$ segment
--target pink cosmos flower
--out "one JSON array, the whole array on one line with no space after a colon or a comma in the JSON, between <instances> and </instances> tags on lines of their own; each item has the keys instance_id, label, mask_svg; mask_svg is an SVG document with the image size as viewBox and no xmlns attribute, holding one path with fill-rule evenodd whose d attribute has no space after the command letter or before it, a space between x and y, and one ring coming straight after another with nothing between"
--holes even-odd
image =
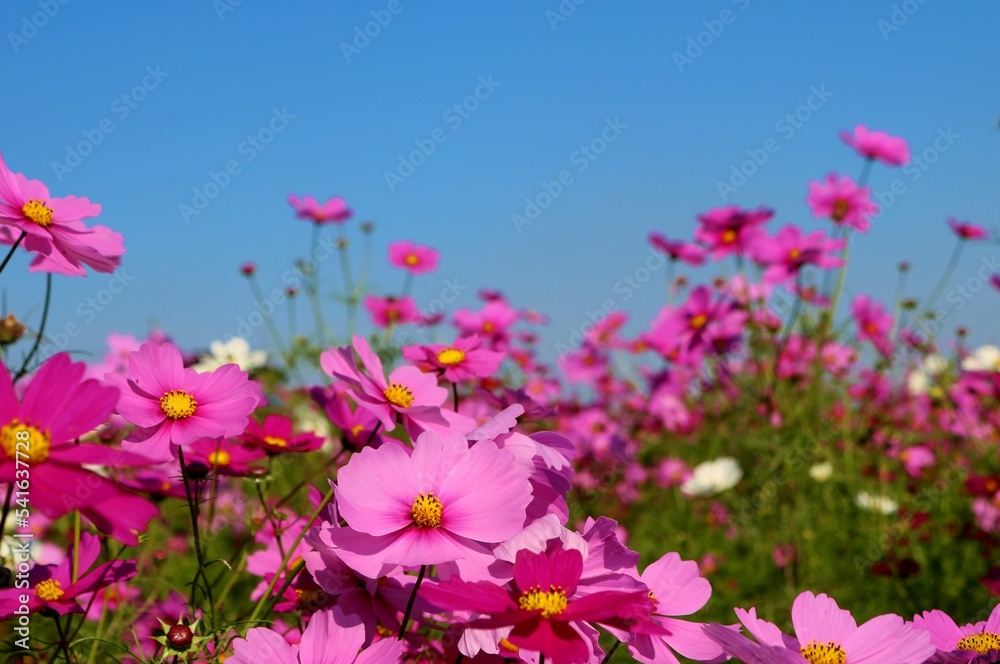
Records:
<instances>
[{"instance_id":1,"label":"pink cosmos flower","mask_svg":"<svg viewBox=\"0 0 1000 664\"><path fill-rule=\"evenodd\" d=\"M438 251L430 247L413 243L409 241L398 241L390 244L388 250L388 262L394 267L406 270L415 275L432 272L437 269L440 255Z\"/></svg>"},{"instance_id":2,"label":"pink cosmos flower","mask_svg":"<svg viewBox=\"0 0 1000 664\"><path fill-rule=\"evenodd\" d=\"M714 259L718 260L730 254L741 255L745 254L749 244L761 230L761 226L767 223L773 216L773 211L763 208L755 210L745 210L733 205L713 209L697 217L699 225L694 234L695 239L705 245Z\"/></svg>"},{"instance_id":3,"label":"pink cosmos flower","mask_svg":"<svg viewBox=\"0 0 1000 664\"><path fill-rule=\"evenodd\" d=\"M859 626L849 611L841 609L834 600L823 594L817 596L808 591L800 594L793 603L792 618L795 636L784 635L776 625L757 618L755 609L735 611L740 621L757 642L753 642L727 628L714 624L705 628L705 633L722 646L726 653L745 662L815 664L830 662L847 662L854 664L921 664L937 651L928 634L895 614L880 615Z\"/></svg>"},{"instance_id":4,"label":"pink cosmos flower","mask_svg":"<svg viewBox=\"0 0 1000 664\"><path fill-rule=\"evenodd\" d=\"M455 383L476 378L485 378L495 374L504 358L504 353L483 348L483 342L477 335L457 337L451 344L440 344L408 346L403 348L403 357L426 370L439 372L444 380Z\"/></svg>"},{"instance_id":5,"label":"pink cosmos flower","mask_svg":"<svg viewBox=\"0 0 1000 664\"><path fill-rule=\"evenodd\" d=\"M768 267L762 278L771 283L779 284L794 280L799 271L808 264L813 264L822 269L830 269L840 267L845 263L836 253L842 251L847 240L827 238L823 231L817 231L804 235L800 226L788 225L781 228L773 238L761 233L750 248L752 255L757 262Z\"/></svg>"},{"instance_id":6,"label":"pink cosmos flower","mask_svg":"<svg viewBox=\"0 0 1000 664\"><path fill-rule=\"evenodd\" d=\"M288 199L289 204L294 208L299 218L310 220L317 224L332 223L341 223L353 217L353 211L347 205L344 199L339 197L333 197L323 204L319 204L316 199L311 196L304 196L301 200L296 194L289 194Z\"/></svg>"},{"instance_id":7,"label":"pink cosmos flower","mask_svg":"<svg viewBox=\"0 0 1000 664\"><path fill-rule=\"evenodd\" d=\"M248 445L262 449L271 454L278 454L288 452L306 452L316 450L323 446L323 439L309 431L294 434L292 420L280 414L269 414L259 425L254 419L250 420L241 439Z\"/></svg>"},{"instance_id":8,"label":"pink cosmos flower","mask_svg":"<svg viewBox=\"0 0 1000 664\"><path fill-rule=\"evenodd\" d=\"M263 450L242 445L234 440L215 438L202 438L189 446L190 453L185 458L185 462L190 463L196 461L204 463L215 474L234 477L246 477L251 471L251 463L265 457Z\"/></svg>"},{"instance_id":9,"label":"pink cosmos flower","mask_svg":"<svg viewBox=\"0 0 1000 664\"><path fill-rule=\"evenodd\" d=\"M909 163L910 155L909 147L905 139L887 134L881 131L871 131L864 125L856 125L853 134L846 131L840 133L841 140L854 149L862 156L868 159L876 159L890 166L901 166Z\"/></svg>"},{"instance_id":10,"label":"pink cosmos flower","mask_svg":"<svg viewBox=\"0 0 1000 664\"><path fill-rule=\"evenodd\" d=\"M357 616L346 614L338 606L331 610L319 612L313 615L302 635L299 645L289 645L279 633L268 628L258 627L250 629L244 638L238 638L233 641L234 655L225 660L230 664L384 664L401 661L403 642L392 639L384 639L360 652L365 640L365 628Z\"/></svg>"},{"instance_id":11,"label":"pink cosmos flower","mask_svg":"<svg viewBox=\"0 0 1000 664\"><path fill-rule=\"evenodd\" d=\"M80 220L100 215L101 206L90 202L87 198L68 197L58 198L50 196L48 188L41 182L10 171L0 155L0 244L14 244L22 233L26 233L23 243L25 249L36 255L30 266L31 271L53 272L70 276L86 276L84 264L101 273L112 273L120 263L125 250L121 235L104 226L88 227Z\"/></svg>"},{"instance_id":12,"label":"pink cosmos flower","mask_svg":"<svg viewBox=\"0 0 1000 664\"><path fill-rule=\"evenodd\" d=\"M310 396L324 411L332 423L341 430L343 446L353 449L360 449L370 440L372 445L376 447L381 443L381 435L372 433L380 423L375 414L365 408L357 407L353 409L351 401L348 397L349 390L344 383L339 382L325 388L315 386L310 389Z\"/></svg>"},{"instance_id":13,"label":"pink cosmos flower","mask_svg":"<svg viewBox=\"0 0 1000 664\"><path fill-rule=\"evenodd\" d=\"M679 260L693 266L698 266L704 263L706 258L706 253L704 249L694 244L677 241L671 241L657 231L652 231L648 237L648 241L652 246L668 256L675 261Z\"/></svg>"},{"instance_id":14,"label":"pink cosmos flower","mask_svg":"<svg viewBox=\"0 0 1000 664\"><path fill-rule=\"evenodd\" d=\"M255 408L265 402L258 385L235 364L227 364L212 372L199 373L184 366L180 351L170 343L159 344L147 342L130 355L128 376L108 374L105 381L119 389L120 397L117 410L122 417L138 427L127 437L123 446L157 460L168 461L176 457L178 448L190 445L199 439L237 436L243 433Z\"/></svg>"},{"instance_id":15,"label":"pink cosmos flower","mask_svg":"<svg viewBox=\"0 0 1000 664\"><path fill-rule=\"evenodd\" d=\"M447 400L448 393L446 389L438 386L436 376L422 372L414 366L402 366L394 370L387 380L380 360L363 337L355 335L352 340L353 348L344 347L324 352L321 356L321 367L329 375L345 382L349 387L349 393L359 405L373 413L379 420L386 432L394 430L398 418L412 438L427 430L447 431L451 427L449 418L455 414L445 415L440 406ZM358 369L354 356L354 351L359 355L367 374Z\"/></svg>"},{"instance_id":16,"label":"pink cosmos flower","mask_svg":"<svg viewBox=\"0 0 1000 664\"><path fill-rule=\"evenodd\" d=\"M712 292L707 286L698 286L691 293L687 301L680 307L664 307L653 321L652 328L643 339L668 359L682 362L695 360L706 349L721 353L726 351L741 335L746 316L744 312L737 309L733 301L723 297L712 300Z\"/></svg>"},{"instance_id":17,"label":"pink cosmos flower","mask_svg":"<svg viewBox=\"0 0 1000 664\"><path fill-rule=\"evenodd\" d=\"M75 600L81 595L92 593L103 587L132 578L136 573L136 561L117 561L105 563L91 569L101 554L101 543L97 536L85 532L80 534L80 545L78 559L78 577L75 583L71 580L74 555L72 544L66 556L60 563L52 565L35 565L28 573L28 590L13 587L0 590L0 622L10 620L22 604L19 596L28 595L28 612L32 614L44 609L50 609L61 615L69 613L84 613L85 609Z\"/></svg>"},{"instance_id":18,"label":"pink cosmos flower","mask_svg":"<svg viewBox=\"0 0 1000 664\"><path fill-rule=\"evenodd\" d=\"M102 532L133 546L139 544L135 532L141 532L158 511L150 502L132 493L110 479L83 467L87 464L117 467L144 466L152 463L147 458L99 444L76 444L76 440L104 422L113 410L118 397L115 389L101 386L96 380L83 380L85 364L71 362L68 354L60 353L47 360L32 377L19 403L11 377L4 365L0 362L0 484L11 484L24 476L17 473L17 459L30 465L31 508L54 520L76 509Z\"/></svg>"},{"instance_id":19,"label":"pink cosmos flower","mask_svg":"<svg viewBox=\"0 0 1000 664\"><path fill-rule=\"evenodd\" d=\"M463 336L479 335L486 339L494 349L501 350L506 347L509 341L508 329L519 320L519 313L504 300L490 300L479 312L473 312L468 309L461 309L454 312L453 317L453 322Z\"/></svg>"},{"instance_id":20,"label":"pink cosmos flower","mask_svg":"<svg viewBox=\"0 0 1000 664\"><path fill-rule=\"evenodd\" d=\"M870 200L871 190L867 187L859 187L849 176L839 176L831 172L823 183L813 181L809 183L809 193L806 200L815 218L830 218L835 224L849 226L862 233L867 232L870 228L871 216L877 213L880 208Z\"/></svg>"},{"instance_id":21,"label":"pink cosmos flower","mask_svg":"<svg viewBox=\"0 0 1000 664\"><path fill-rule=\"evenodd\" d=\"M1000 604L992 610L987 620L959 627L952 618L940 610L926 611L921 615L914 616L913 622L916 627L927 632L942 661L955 662L973 662L977 664L984 664L1000 661Z\"/></svg>"},{"instance_id":22,"label":"pink cosmos flower","mask_svg":"<svg viewBox=\"0 0 1000 664\"><path fill-rule=\"evenodd\" d=\"M985 228L981 226L967 222L963 222L958 220L953 217L949 217L947 223L954 233L962 240L980 240L988 238L989 234Z\"/></svg>"},{"instance_id":23,"label":"pink cosmos flower","mask_svg":"<svg viewBox=\"0 0 1000 664\"><path fill-rule=\"evenodd\" d=\"M400 297L388 296L383 298L373 295L367 295L363 301L365 308L369 311L373 325L380 328L387 328L394 325L400 325L417 322L421 317L414 300L409 296Z\"/></svg>"},{"instance_id":24,"label":"pink cosmos flower","mask_svg":"<svg viewBox=\"0 0 1000 664\"><path fill-rule=\"evenodd\" d=\"M880 353L886 356L892 355L893 345L888 337L893 325L893 316L885 311L883 305L872 301L866 295L857 295L851 306L851 312L857 325L857 336L860 341L870 341Z\"/></svg>"},{"instance_id":25,"label":"pink cosmos flower","mask_svg":"<svg viewBox=\"0 0 1000 664\"><path fill-rule=\"evenodd\" d=\"M581 596L577 589L584 569L583 556L579 550L558 548L548 552L536 553L523 549L517 552L513 568L513 581L506 587L487 581L467 582L454 577L435 586L425 587L421 594L431 603L443 609L474 612L485 616L470 623L473 628L513 627L506 641L520 648L541 653L551 664L579 664L590 661L592 655L591 642L581 634L591 629L588 623L597 623L628 632L654 630L651 617L655 604L645 591L597 590Z\"/></svg>"},{"instance_id":26,"label":"pink cosmos flower","mask_svg":"<svg viewBox=\"0 0 1000 664\"><path fill-rule=\"evenodd\" d=\"M461 434L442 435L427 431L416 438L412 452L397 444L387 444L377 449L365 448L338 472L336 498L340 513L348 527L327 528L324 533L344 561L365 576L377 578L383 565L411 566L440 564L472 556L490 555L484 544L498 543L512 536L523 527L532 490L528 480L516 466L514 456L487 439L471 445Z\"/></svg>"}]
</instances>

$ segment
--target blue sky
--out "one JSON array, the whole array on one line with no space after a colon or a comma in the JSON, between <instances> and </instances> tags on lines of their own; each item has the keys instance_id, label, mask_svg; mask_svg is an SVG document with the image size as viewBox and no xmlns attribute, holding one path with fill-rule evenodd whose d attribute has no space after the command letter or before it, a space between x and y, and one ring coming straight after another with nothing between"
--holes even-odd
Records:
<instances>
[{"instance_id":1,"label":"blue sky","mask_svg":"<svg viewBox=\"0 0 1000 664\"><path fill-rule=\"evenodd\" d=\"M839 131L860 123L906 137L925 162L907 171L875 168L873 189L903 191L853 248L847 291L893 300L898 261L912 261L911 290L928 295L947 260L953 241L944 223L949 215L997 228L1000 149L998 75L1000 6L990 1L796 3L795 14L784 4L748 0L678 3L593 0L449 4L405 0L342 3L209 0L186 2L100 3L11 0L0 5L0 69L6 93L0 112L0 149L11 168L48 184L55 195L84 195L104 205L100 221L125 235L123 274L56 279L49 333L64 334L60 348L101 353L107 332L144 333L160 326L186 347L202 347L230 332L253 310L253 298L237 271L242 261L256 261L263 290L283 287L282 275L310 245L309 224L294 219L285 199L288 193L345 197L361 219L375 221L376 292L397 290L402 278L383 263L386 244L408 238L442 250L440 271L417 280L413 293L424 306L452 284L460 291L453 307L474 305L478 287L500 288L514 304L550 314L541 349L547 357L608 300L633 314L631 333L643 328L663 302L662 272L636 291L620 284L647 261L646 233L655 228L674 238L690 237L696 214L723 203L718 185L771 138L779 147L725 202L776 208L778 222L821 228L804 203L808 182L834 170L857 177L860 160L836 138ZM969 324L982 342L998 329L1000 294L986 290L952 298L948 324ZM37 319L45 279L25 271L26 257L17 257L1 276L9 310ZM568 171L560 194L520 233L511 219ZM966 285L1000 247L970 245L952 285ZM435 147L411 173L398 165L421 145ZM183 214L198 192L217 193L197 215ZM205 187L232 162L235 174L217 191ZM608 140L600 154L579 152L603 134ZM321 268L336 288L339 273L332 261ZM255 346L269 345L262 327L250 339Z\"/></svg>"}]
</instances>

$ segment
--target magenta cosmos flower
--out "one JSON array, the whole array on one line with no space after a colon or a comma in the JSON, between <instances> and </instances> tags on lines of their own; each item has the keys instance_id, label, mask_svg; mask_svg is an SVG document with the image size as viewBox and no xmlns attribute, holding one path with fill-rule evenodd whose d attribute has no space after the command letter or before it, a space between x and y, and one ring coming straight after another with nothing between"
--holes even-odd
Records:
<instances>
[{"instance_id":1,"label":"magenta cosmos flower","mask_svg":"<svg viewBox=\"0 0 1000 664\"><path fill-rule=\"evenodd\" d=\"M336 495L338 508L348 527L327 528L324 533L344 561L365 576L377 578L383 565L413 566L438 564L490 554L484 545L502 542L522 529L532 490L529 480L517 466L515 457L487 439L470 445L463 435L425 432L416 439L412 452L398 444L386 444L377 449L365 448L338 472Z\"/></svg>"},{"instance_id":2,"label":"magenta cosmos flower","mask_svg":"<svg viewBox=\"0 0 1000 664\"><path fill-rule=\"evenodd\" d=\"M347 205L344 199L339 197L332 197L325 203L319 204L315 198L307 195L300 199L297 195L291 193L288 197L289 204L295 209L298 218L312 221L317 224L332 223L341 223L353 217L353 211Z\"/></svg>"},{"instance_id":3,"label":"magenta cosmos flower","mask_svg":"<svg viewBox=\"0 0 1000 664\"><path fill-rule=\"evenodd\" d=\"M121 235L104 226L88 227L80 220L100 215L101 206L90 202L87 198L68 197L58 198L50 196L48 188L41 182L10 171L0 156L0 243L13 244L25 232L24 248L36 255L30 266L31 271L53 272L71 276L85 276L84 264L98 272L111 273L118 266L125 249Z\"/></svg>"},{"instance_id":4,"label":"magenta cosmos flower","mask_svg":"<svg viewBox=\"0 0 1000 664\"><path fill-rule=\"evenodd\" d=\"M404 347L402 357L430 371L435 371L441 374L444 379L450 382L458 382L489 377L497 371L504 358L503 352L489 350L482 347L482 340L476 335L465 337L458 337L450 344L417 345Z\"/></svg>"},{"instance_id":5,"label":"magenta cosmos flower","mask_svg":"<svg viewBox=\"0 0 1000 664\"><path fill-rule=\"evenodd\" d=\"M894 614L878 616L859 626L849 611L841 609L834 600L823 594L817 596L807 591L799 595L793 603L792 618L795 636L784 635L776 625L757 618L755 608L749 611L735 610L740 621L757 642L753 643L729 629L716 625L706 627L706 634L718 642L727 653L746 662L793 662L805 664L922 664L937 651L928 634Z\"/></svg>"},{"instance_id":6,"label":"magenta cosmos flower","mask_svg":"<svg viewBox=\"0 0 1000 664\"><path fill-rule=\"evenodd\" d=\"M849 226L862 233L866 232L871 228L870 217L878 212L878 206L870 200L870 188L858 186L849 176L841 176L831 173L823 183L813 181L809 185L809 193L806 200L815 218L830 218L835 224Z\"/></svg>"},{"instance_id":7,"label":"magenta cosmos flower","mask_svg":"<svg viewBox=\"0 0 1000 664\"><path fill-rule=\"evenodd\" d=\"M942 659L951 662L972 662L976 664L985 664L1000 661L1000 604L992 610L988 620L966 625L960 627L950 616L940 610L926 611L921 615L915 615L913 622L916 627L927 632Z\"/></svg>"},{"instance_id":8,"label":"magenta cosmos flower","mask_svg":"<svg viewBox=\"0 0 1000 664\"><path fill-rule=\"evenodd\" d=\"M427 246L416 244L410 241L399 241L388 245L388 261L394 267L406 270L415 275L432 272L437 269L439 258L439 252L432 248Z\"/></svg>"},{"instance_id":9,"label":"magenta cosmos flower","mask_svg":"<svg viewBox=\"0 0 1000 664\"><path fill-rule=\"evenodd\" d=\"M136 573L135 561L115 561L101 564L91 569L101 553L101 543L98 537L89 533L81 533L78 561L78 577L75 583L71 580L74 551L72 545L61 563L53 565L35 565L28 573L28 589L10 588L0 590L0 623L13 617L21 604L20 595L29 596L27 604L29 613L35 613L44 609L50 609L61 615L69 613L85 613L84 608L75 600L78 596L94 592L101 588L133 577Z\"/></svg>"},{"instance_id":10,"label":"magenta cosmos flower","mask_svg":"<svg viewBox=\"0 0 1000 664\"><path fill-rule=\"evenodd\" d=\"M760 227L768 222L773 216L773 211L763 208L756 210L745 210L733 205L732 206L718 207L698 216L699 227L695 231L694 238L706 246L714 259L718 260L730 254L743 255L753 238L761 231Z\"/></svg>"},{"instance_id":11,"label":"magenta cosmos flower","mask_svg":"<svg viewBox=\"0 0 1000 664\"><path fill-rule=\"evenodd\" d=\"M909 163L910 155L908 144L903 138L890 135L881 131L871 131L864 125L857 125L853 134L846 131L840 133L841 140L854 149L862 156L868 159L875 159L891 166L901 166Z\"/></svg>"},{"instance_id":12,"label":"magenta cosmos flower","mask_svg":"<svg viewBox=\"0 0 1000 664\"><path fill-rule=\"evenodd\" d=\"M321 356L321 366L328 375L343 381L350 387L350 394L360 406L372 412L379 420L386 431L393 431L398 418L413 438L424 430L446 430L451 427L440 407L448 397L447 389L438 386L436 377L422 372L414 366L403 366L396 369L386 379L381 361L364 338L355 335L352 340L354 349L360 357L367 374L360 371L357 367L352 349L348 347L325 351Z\"/></svg>"},{"instance_id":13,"label":"magenta cosmos flower","mask_svg":"<svg viewBox=\"0 0 1000 664\"><path fill-rule=\"evenodd\" d=\"M124 419L137 427L127 438L123 446L156 460L168 461L176 457L178 448L190 445L199 439L237 436L243 433L254 410L265 401L259 387L236 364L227 364L214 371L201 373L185 367L179 350L172 344L147 342L130 355L128 375L108 374L105 381L118 388L120 395L117 411Z\"/></svg>"},{"instance_id":14,"label":"magenta cosmos flower","mask_svg":"<svg viewBox=\"0 0 1000 664\"><path fill-rule=\"evenodd\" d=\"M78 439L106 421L114 409L118 396L116 390L102 386L95 380L83 380L85 364L71 362L67 353L60 353L47 360L31 378L19 404L8 369L0 362L0 484L12 484L23 477L24 462L30 465L31 507L53 520L77 509L102 532L133 546L138 544L136 532L145 530L148 523L159 512L152 503L132 493L110 479L83 467L88 464L112 467L142 466L151 464L149 459L100 444L76 444ZM22 462L20 475L16 462L18 458Z\"/></svg>"},{"instance_id":15,"label":"magenta cosmos flower","mask_svg":"<svg viewBox=\"0 0 1000 664\"><path fill-rule=\"evenodd\" d=\"M238 638L233 641L234 654L225 660L230 664L386 664L398 662L402 655L403 642L392 639L382 640L359 653L365 639L365 627L357 616L347 615L340 607L335 607L330 611L321 611L311 617L298 645L289 645L281 634L268 628L258 627L249 630L245 638Z\"/></svg>"},{"instance_id":16,"label":"magenta cosmos flower","mask_svg":"<svg viewBox=\"0 0 1000 664\"><path fill-rule=\"evenodd\" d=\"M984 227L967 222L963 222L949 216L947 223L954 233L962 240L980 240L988 238L989 234Z\"/></svg>"},{"instance_id":17,"label":"magenta cosmos flower","mask_svg":"<svg viewBox=\"0 0 1000 664\"><path fill-rule=\"evenodd\" d=\"M380 328L387 328L393 325L400 325L418 322L421 317L414 300L409 297L380 297L373 295L367 295L363 301L365 308L369 311L373 325Z\"/></svg>"},{"instance_id":18,"label":"magenta cosmos flower","mask_svg":"<svg viewBox=\"0 0 1000 664\"><path fill-rule=\"evenodd\" d=\"M489 300L480 311L474 312L468 309L461 309L454 312L453 317L453 322L463 336L480 335L489 342L492 347L499 349L505 348L509 342L509 328L519 320L520 314L503 299Z\"/></svg>"},{"instance_id":19,"label":"magenta cosmos flower","mask_svg":"<svg viewBox=\"0 0 1000 664\"><path fill-rule=\"evenodd\" d=\"M882 303L874 302L864 295L858 295L852 303L851 312L857 326L857 334L859 341L870 341L880 353L887 356L891 354L893 350L889 335L893 325L893 316L885 311Z\"/></svg>"},{"instance_id":20,"label":"magenta cosmos flower","mask_svg":"<svg viewBox=\"0 0 1000 664\"><path fill-rule=\"evenodd\" d=\"M421 594L431 603L443 609L474 612L484 616L469 625L476 628L514 627L506 638L514 646L543 654L553 664L578 664L589 661L592 655L590 642L578 631L591 622L629 632L655 630L651 617L655 604L646 591L594 590L580 595L577 587L584 569L583 555L576 549L557 548L547 553L536 553L523 549L517 552L513 568L513 581L505 587L486 581L471 583L454 578L424 589Z\"/></svg>"},{"instance_id":21,"label":"magenta cosmos flower","mask_svg":"<svg viewBox=\"0 0 1000 664\"><path fill-rule=\"evenodd\" d=\"M306 452L316 450L323 446L323 439L311 432L293 433L293 424L290 418L277 414L269 414L259 425L254 419L250 420L242 438L247 445L262 449L271 454L278 454L286 452Z\"/></svg>"},{"instance_id":22,"label":"magenta cosmos flower","mask_svg":"<svg viewBox=\"0 0 1000 664\"><path fill-rule=\"evenodd\" d=\"M847 240L827 238L823 231L817 231L804 235L800 227L793 225L788 225L781 228L773 238L761 233L751 247L751 253L757 262L768 267L762 278L769 283L780 284L793 280L802 268L809 264L825 269L841 267L845 262L835 254L843 249Z\"/></svg>"},{"instance_id":23,"label":"magenta cosmos flower","mask_svg":"<svg viewBox=\"0 0 1000 664\"><path fill-rule=\"evenodd\" d=\"M679 260L693 266L698 266L704 263L706 258L705 250L695 244L678 241L670 241L659 232L653 231L648 235L648 241L652 246L666 255L672 260L676 261Z\"/></svg>"}]
</instances>

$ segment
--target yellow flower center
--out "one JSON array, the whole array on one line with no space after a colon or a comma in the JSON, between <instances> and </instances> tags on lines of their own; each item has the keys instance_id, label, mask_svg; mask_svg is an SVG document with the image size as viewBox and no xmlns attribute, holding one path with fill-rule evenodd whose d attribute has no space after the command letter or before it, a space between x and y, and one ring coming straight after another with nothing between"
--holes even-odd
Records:
<instances>
[{"instance_id":1,"label":"yellow flower center","mask_svg":"<svg viewBox=\"0 0 1000 664\"><path fill-rule=\"evenodd\" d=\"M984 654L988 653L992 650L1000 650L1000 635L990 632L984 632L973 634L965 637L958 642L955 649L976 652Z\"/></svg>"},{"instance_id":2,"label":"yellow flower center","mask_svg":"<svg viewBox=\"0 0 1000 664\"><path fill-rule=\"evenodd\" d=\"M408 254L405 258L405 263L410 266L416 266L419 262L419 258L414 254Z\"/></svg>"},{"instance_id":3,"label":"yellow flower center","mask_svg":"<svg viewBox=\"0 0 1000 664\"><path fill-rule=\"evenodd\" d=\"M398 383L391 383L384 392L384 395L389 402L395 406L402 408L409 408L412 404L414 400L413 394L411 390L403 385Z\"/></svg>"},{"instance_id":4,"label":"yellow flower center","mask_svg":"<svg viewBox=\"0 0 1000 664\"><path fill-rule=\"evenodd\" d=\"M287 440L278 437L270 436L264 436L264 442L268 445L274 447L285 448L288 444Z\"/></svg>"},{"instance_id":5,"label":"yellow flower center","mask_svg":"<svg viewBox=\"0 0 1000 664\"><path fill-rule=\"evenodd\" d=\"M731 244L736 240L737 236L737 232L731 229L725 231L722 235L722 241L726 244Z\"/></svg>"},{"instance_id":6,"label":"yellow flower center","mask_svg":"<svg viewBox=\"0 0 1000 664\"><path fill-rule=\"evenodd\" d=\"M703 314L699 314L691 318L690 323L691 327L695 329L700 329L706 325L708 320L707 316Z\"/></svg>"},{"instance_id":7,"label":"yellow flower center","mask_svg":"<svg viewBox=\"0 0 1000 664\"><path fill-rule=\"evenodd\" d=\"M320 604L327 599L326 593L320 588L297 588L295 592L297 603L302 606L315 606Z\"/></svg>"},{"instance_id":8,"label":"yellow flower center","mask_svg":"<svg viewBox=\"0 0 1000 664\"><path fill-rule=\"evenodd\" d=\"M487 321L482 324L482 331L489 333L493 331L494 330L494 326L492 322Z\"/></svg>"},{"instance_id":9,"label":"yellow flower center","mask_svg":"<svg viewBox=\"0 0 1000 664\"><path fill-rule=\"evenodd\" d=\"M465 353L461 350L453 348L447 348L437 353L437 360L442 364L448 366L453 366L462 362L466 357Z\"/></svg>"},{"instance_id":10,"label":"yellow flower center","mask_svg":"<svg viewBox=\"0 0 1000 664\"><path fill-rule=\"evenodd\" d=\"M414 500L411 510L411 515L412 521L417 527L424 528L434 528L439 526L441 522L443 510L443 505L440 500L431 493L426 494L421 493Z\"/></svg>"},{"instance_id":11,"label":"yellow flower center","mask_svg":"<svg viewBox=\"0 0 1000 664\"><path fill-rule=\"evenodd\" d=\"M16 419L0 429L0 446L7 457L12 460L25 460L30 464L39 464L49 459L51 440L48 433L37 428L23 423Z\"/></svg>"},{"instance_id":12,"label":"yellow flower center","mask_svg":"<svg viewBox=\"0 0 1000 664\"><path fill-rule=\"evenodd\" d=\"M53 224L53 209L49 207L39 200L33 199L24 204L21 211L30 220L43 228L47 228Z\"/></svg>"},{"instance_id":13,"label":"yellow flower center","mask_svg":"<svg viewBox=\"0 0 1000 664\"><path fill-rule=\"evenodd\" d=\"M519 600L519 606L522 610L529 611L540 610L542 618L548 618L552 616L561 614L568 606L568 600L561 586L550 586L549 591L543 592L540 587L536 586L523 592Z\"/></svg>"},{"instance_id":14,"label":"yellow flower center","mask_svg":"<svg viewBox=\"0 0 1000 664\"><path fill-rule=\"evenodd\" d=\"M221 449L209 454L208 459L210 465L218 467L219 466L228 466L231 461L231 456L229 452Z\"/></svg>"},{"instance_id":15,"label":"yellow flower center","mask_svg":"<svg viewBox=\"0 0 1000 664\"><path fill-rule=\"evenodd\" d=\"M846 664L847 660L847 656L845 650L840 646L832 642L828 642L824 644L813 641L800 648L801 655L812 664Z\"/></svg>"},{"instance_id":16,"label":"yellow flower center","mask_svg":"<svg viewBox=\"0 0 1000 664\"><path fill-rule=\"evenodd\" d=\"M797 260L801 255L801 250L797 248L793 248L793 249L789 251L788 256L790 260Z\"/></svg>"},{"instance_id":17,"label":"yellow flower center","mask_svg":"<svg viewBox=\"0 0 1000 664\"><path fill-rule=\"evenodd\" d=\"M53 579L46 579L38 584L35 589L35 594L41 599L49 602L56 601L62 598L65 594L61 587L62 584L57 580Z\"/></svg>"},{"instance_id":18,"label":"yellow flower center","mask_svg":"<svg viewBox=\"0 0 1000 664\"><path fill-rule=\"evenodd\" d=\"M357 437L364 429L364 424L356 424L350 429L352 436Z\"/></svg>"},{"instance_id":19,"label":"yellow flower center","mask_svg":"<svg viewBox=\"0 0 1000 664\"><path fill-rule=\"evenodd\" d=\"M171 420L178 420L187 418L191 416L196 412L197 406L197 401L188 393L181 390L171 390L163 395L160 400L161 411Z\"/></svg>"},{"instance_id":20,"label":"yellow flower center","mask_svg":"<svg viewBox=\"0 0 1000 664\"><path fill-rule=\"evenodd\" d=\"M838 199L834 204L832 209L831 218L837 222L842 221L847 215L850 209L848 201L844 199Z\"/></svg>"}]
</instances>

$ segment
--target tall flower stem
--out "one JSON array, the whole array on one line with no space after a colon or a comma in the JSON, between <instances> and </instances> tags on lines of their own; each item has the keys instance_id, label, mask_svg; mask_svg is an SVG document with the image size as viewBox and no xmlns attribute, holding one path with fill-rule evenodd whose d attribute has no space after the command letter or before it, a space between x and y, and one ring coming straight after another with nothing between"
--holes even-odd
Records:
<instances>
[{"instance_id":1,"label":"tall flower stem","mask_svg":"<svg viewBox=\"0 0 1000 664\"><path fill-rule=\"evenodd\" d=\"M46 285L42 316L38 331L33 345L23 364L14 378L14 383L26 374L31 361L37 353L41 342L44 337L44 333L48 317L51 299L52 281L52 273L46 273Z\"/></svg>"},{"instance_id":2,"label":"tall flower stem","mask_svg":"<svg viewBox=\"0 0 1000 664\"><path fill-rule=\"evenodd\" d=\"M402 639L406 631L418 591L426 573L427 566L423 564L420 568L417 579L408 601L402 620L400 629L397 637L398 641Z\"/></svg>"},{"instance_id":3,"label":"tall flower stem","mask_svg":"<svg viewBox=\"0 0 1000 664\"><path fill-rule=\"evenodd\" d=\"M13 245L0 265L0 274L8 263L18 247L23 240L26 236L26 232L22 231L21 235L18 238Z\"/></svg>"},{"instance_id":4,"label":"tall flower stem","mask_svg":"<svg viewBox=\"0 0 1000 664\"><path fill-rule=\"evenodd\" d=\"M959 238L953 249L950 259L935 288L917 318L918 320L930 312L936 302L950 281L959 262L965 243L963 239Z\"/></svg>"},{"instance_id":5,"label":"tall flower stem","mask_svg":"<svg viewBox=\"0 0 1000 664\"><path fill-rule=\"evenodd\" d=\"M275 346L282 358L289 372L296 372L294 362L289 352L286 347L272 315L264 315L264 319L269 333ZM255 298L258 303L263 303L266 299L255 277L252 274L247 277L252 291Z\"/></svg>"},{"instance_id":6,"label":"tall flower stem","mask_svg":"<svg viewBox=\"0 0 1000 664\"><path fill-rule=\"evenodd\" d=\"M183 449L178 445L178 460L181 467L182 475L189 511L194 541L194 546L198 563L198 572L193 581L190 595L192 607L194 603L197 583L199 576L204 583L205 593L211 611L213 625L215 624L214 615L214 600L211 585L205 571L205 567L198 522L198 509L191 488L186 464L184 460Z\"/></svg>"},{"instance_id":7,"label":"tall flower stem","mask_svg":"<svg viewBox=\"0 0 1000 664\"><path fill-rule=\"evenodd\" d=\"M340 227L340 235L337 244L340 262L346 297L347 317L347 327L346 331L348 338L353 335L355 328L356 313L358 302L358 293L355 292L355 285L351 274L350 259L347 240L344 234L343 227Z\"/></svg>"},{"instance_id":8,"label":"tall flower stem","mask_svg":"<svg viewBox=\"0 0 1000 664\"><path fill-rule=\"evenodd\" d=\"M621 640L616 640L614 644L608 652L604 659L602 660L602 664L608 664L611 660L615 653L621 645Z\"/></svg>"},{"instance_id":9,"label":"tall flower stem","mask_svg":"<svg viewBox=\"0 0 1000 664\"><path fill-rule=\"evenodd\" d=\"M328 343L328 327L324 318L319 297L319 261L314 259L315 249L320 244L320 224L314 223L309 255L306 259L308 265L312 267L308 285L309 294L313 309L317 329L318 343L325 347Z\"/></svg>"}]
</instances>

